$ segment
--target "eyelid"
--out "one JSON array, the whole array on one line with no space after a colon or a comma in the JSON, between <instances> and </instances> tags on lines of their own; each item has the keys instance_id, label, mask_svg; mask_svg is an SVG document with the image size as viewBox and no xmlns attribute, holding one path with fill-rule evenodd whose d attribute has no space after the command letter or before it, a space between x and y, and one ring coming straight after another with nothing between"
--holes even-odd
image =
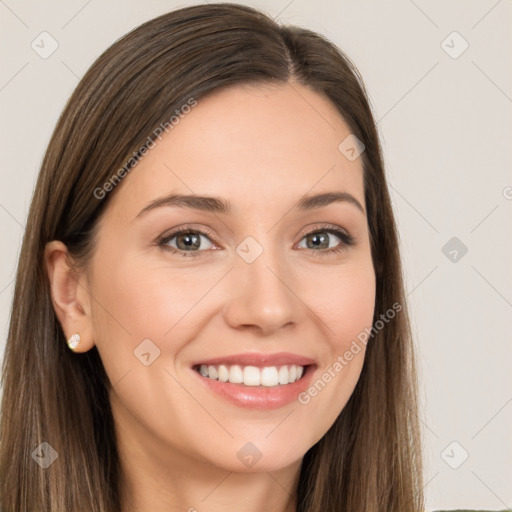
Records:
<instances>
[{"instance_id":1,"label":"eyelid","mask_svg":"<svg viewBox=\"0 0 512 512\"><path fill-rule=\"evenodd\" d=\"M336 235L341 241L338 247L325 250L301 249L313 253L318 253L319 256L335 253L348 248L356 244L357 240L344 228L335 224L325 223L321 223L313 228L309 227L305 228L299 233L299 244L305 236L323 232L327 232ZM167 232L168 234L161 235L155 242L157 246L164 246L170 251L183 256L193 256L208 252L210 250L185 251L165 245L171 240L182 233L194 232L207 237L214 245L221 246L216 241L216 236L209 228L198 228L191 225L184 225ZM210 251L219 249L211 249Z\"/></svg>"},{"instance_id":2,"label":"eyelid","mask_svg":"<svg viewBox=\"0 0 512 512\"><path fill-rule=\"evenodd\" d=\"M352 235L344 228L338 225L329 223L321 223L317 226L315 222L316 227L311 228L310 225L302 230L299 234L299 236L301 239L305 236L319 232L328 231L332 231L338 234L343 234L353 239Z\"/></svg>"},{"instance_id":3,"label":"eyelid","mask_svg":"<svg viewBox=\"0 0 512 512\"><path fill-rule=\"evenodd\" d=\"M183 233L187 233L192 232L197 233L206 237L215 245L219 245L216 241L216 236L214 232L207 228L199 228L192 225L184 225L177 228L172 229L167 231L166 234L159 236L155 242L158 245L164 245L171 240L177 236ZM204 251L194 251L197 252L206 252Z\"/></svg>"},{"instance_id":4,"label":"eyelid","mask_svg":"<svg viewBox=\"0 0 512 512\"><path fill-rule=\"evenodd\" d=\"M335 224L324 223L314 228L306 228L301 233L299 237L299 244L304 238L304 237L323 232L333 234L340 239L340 244L333 248L322 250L305 249L308 253L318 257L331 255L348 249L358 243L356 239L347 229Z\"/></svg>"}]
</instances>

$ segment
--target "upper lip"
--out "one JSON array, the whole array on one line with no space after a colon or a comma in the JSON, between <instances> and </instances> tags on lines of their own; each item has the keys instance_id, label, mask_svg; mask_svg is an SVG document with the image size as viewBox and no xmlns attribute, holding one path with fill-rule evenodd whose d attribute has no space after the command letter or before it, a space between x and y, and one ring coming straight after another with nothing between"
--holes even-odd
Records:
<instances>
[{"instance_id":1,"label":"upper lip","mask_svg":"<svg viewBox=\"0 0 512 512\"><path fill-rule=\"evenodd\" d=\"M203 365L218 365L222 364L227 365L256 366L271 366L290 365L305 366L315 364L314 360L303 356L291 353L280 352L271 354L253 353L245 353L222 356L198 361L192 366Z\"/></svg>"}]
</instances>

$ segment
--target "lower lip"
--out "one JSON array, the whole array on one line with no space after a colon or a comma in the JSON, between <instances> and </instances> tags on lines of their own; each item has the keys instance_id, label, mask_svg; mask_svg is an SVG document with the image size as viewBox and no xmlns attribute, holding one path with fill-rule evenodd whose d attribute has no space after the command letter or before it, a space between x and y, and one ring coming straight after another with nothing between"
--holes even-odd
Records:
<instances>
[{"instance_id":1,"label":"lower lip","mask_svg":"<svg viewBox=\"0 0 512 512\"><path fill-rule=\"evenodd\" d=\"M315 369L316 365L310 365L305 368L303 376L298 380L293 383L271 387L257 386L252 387L241 384L235 384L216 380L201 376L196 370L191 369L201 381L211 390L218 395L232 403L240 407L265 410L281 408L297 400L299 394L303 392L308 387Z\"/></svg>"}]
</instances>

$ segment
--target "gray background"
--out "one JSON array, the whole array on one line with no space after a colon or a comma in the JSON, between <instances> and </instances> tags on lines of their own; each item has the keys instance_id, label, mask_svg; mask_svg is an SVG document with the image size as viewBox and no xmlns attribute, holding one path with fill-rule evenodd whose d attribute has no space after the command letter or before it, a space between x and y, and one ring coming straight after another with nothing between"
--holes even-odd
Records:
<instances>
[{"instance_id":1,"label":"gray background","mask_svg":"<svg viewBox=\"0 0 512 512\"><path fill-rule=\"evenodd\" d=\"M281 22L305 26L326 35L350 55L365 79L380 132L394 207L398 218L407 290L418 351L422 383L421 394L426 466L425 487L429 508L476 508L501 509L512 506L512 379L511 375L512 251L512 181L510 148L512 99L512 0L452 1L399 0L391 2L341 0L309 2L305 0L247 1L247 5L263 8ZM196 2L68 0L64 1L0 0L1 67L0 72L1 151L0 200L0 349L3 354L13 289L13 280L24 225L37 172L56 120L76 83L99 54L128 30L161 13ZM46 30L59 45L54 53L43 59L40 54L51 49L52 38L39 35Z\"/></svg>"}]
</instances>

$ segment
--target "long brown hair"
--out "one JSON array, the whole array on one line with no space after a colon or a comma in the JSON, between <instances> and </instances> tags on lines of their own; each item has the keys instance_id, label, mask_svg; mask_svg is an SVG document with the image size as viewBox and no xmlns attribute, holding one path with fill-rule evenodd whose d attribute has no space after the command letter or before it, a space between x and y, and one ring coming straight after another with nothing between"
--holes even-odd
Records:
<instances>
[{"instance_id":1,"label":"long brown hair","mask_svg":"<svg viewBox=\"0 0 512 512\"><path fill-rule=\"evenodd\" d=\"M120 467L108 394L109 382L96 347L81 355L69 350L53 309L43 258L45 243L56 239L65 243L74 259L86 263L94 247L96 223L109 201L109 195L100 200L94 195L154 134L155 130L192 97L198 100L207 93L232 84L300 82L330 99L353 133L366 146L362 156L367 217L377 284L374 322L394 303L402 304L402 311L384 328L372 334L359 381L347 405L324 437L305 454L300 471L297 500L299 512L342 511L399 512L423 510L421 458L416 397L416 378L411 335L404 293L396 227L385 178L378 136L362 78L350 60L335 45L312 31L292 26L282 26L260 11L241 5L213 4L182 8L146 22L117 41L98 58L79 83L61 115L46 152L32 200L18 266L11 319L3 366L0 435L0 511L5 512L63 511L120 512ZM35 463L31 454L45 441L55 449L59 457L47 470Z\"/></svg>"}]
</instances>

